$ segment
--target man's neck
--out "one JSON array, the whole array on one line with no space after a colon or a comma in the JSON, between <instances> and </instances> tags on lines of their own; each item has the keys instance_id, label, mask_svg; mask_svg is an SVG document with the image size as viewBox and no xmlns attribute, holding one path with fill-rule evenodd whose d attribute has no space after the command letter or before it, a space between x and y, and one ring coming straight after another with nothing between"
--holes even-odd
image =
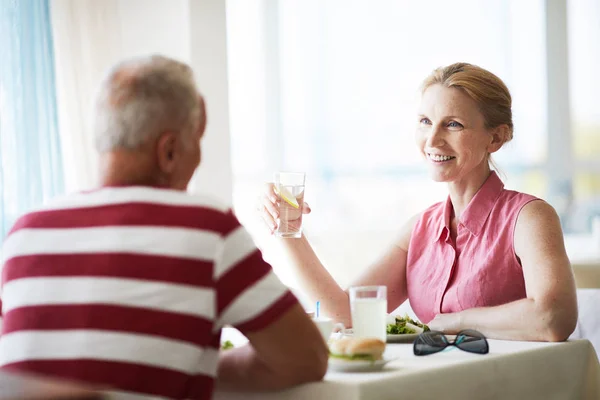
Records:
<instances>
[{"instance_id":1,"label":"man's neck","mask_svg":"<svg viewBox=\"0 0 600 400\"><path fill-rule=\"evenodd\" d=\"M111 152L105 153L100 156L100 180L101 186L145 186L164 187L168 186L166 180L162 178L160 172L149 156L141 152L131 151L117 150Z\"/></svg>"}]
</instances>

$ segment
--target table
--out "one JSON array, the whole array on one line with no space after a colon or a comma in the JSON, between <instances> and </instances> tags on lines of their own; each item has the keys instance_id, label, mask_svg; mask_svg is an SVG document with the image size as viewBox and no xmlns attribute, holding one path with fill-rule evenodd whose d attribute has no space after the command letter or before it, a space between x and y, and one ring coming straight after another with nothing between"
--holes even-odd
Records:
<instances>
[{"instance_id":1,"label":"table","mask_svg":"<svg viewBox=\"0 0 600 400\"><path fill-rule=\"evenodd\" d=\"M388 344L384 357L395 358L381 372L363 373L344 373L328 372L323 382L307 384L281 392L269 393L249 393L215 392L214 400L259 400L284 400L325 399L329 400L426 399L600 399L600 366L592 345L586 340L577 340L561 343L518 342L490 340L490 355L470 354L454 348L431 356L417 357L412 354L412 344Z\"/></svg>"},{"instance_id":2,"label":"table","mask_svg":"<svg viewBox=\"0 0 600 400\"><path fill-rule=\"evenodd\" d=\"M577 289L578 313L578 320L576 328L571 337L573 339L588 339L594 346L598 355L600 356L600 314L598 310L598 306L600 303L600 289Z\"/></svg>"},{"instance_id":3,"label":"table","mask_svg":"<svg viewBox=\"0 0 600 400\"><path fill-rule=\"evenodd\" d=\"M94 400L104 398L101 394L88 389L81 385L70 382L43 377L18 373L8 372L4 370L0 370L0 400L11 400L15 399L40 400Z\"/></svg>"}]
</instances>

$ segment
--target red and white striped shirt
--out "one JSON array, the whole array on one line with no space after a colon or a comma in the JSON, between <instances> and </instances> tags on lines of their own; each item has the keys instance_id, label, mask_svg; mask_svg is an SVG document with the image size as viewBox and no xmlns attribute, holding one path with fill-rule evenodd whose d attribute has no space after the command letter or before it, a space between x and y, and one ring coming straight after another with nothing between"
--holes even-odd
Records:
<instances>
[{"instance_id":1,"label":"red and white striped shirt","mask_svg":"<svg viewBox=\"0 0 600 400\"><path fill-rule=\"evenodd\" d=\"M3 322L0 344L0 366L79 380L122 391L132 398L210 398L217 367L221 326L226 324L234 326L244 333L260 330L276 320L298 301L272 271L246 231L228 209L209 199L178 191L141 187L109 188L68 196L41 210L27 214L18 220L6 238L3 248L1 299Z\"/></svg>"}]
</instances>

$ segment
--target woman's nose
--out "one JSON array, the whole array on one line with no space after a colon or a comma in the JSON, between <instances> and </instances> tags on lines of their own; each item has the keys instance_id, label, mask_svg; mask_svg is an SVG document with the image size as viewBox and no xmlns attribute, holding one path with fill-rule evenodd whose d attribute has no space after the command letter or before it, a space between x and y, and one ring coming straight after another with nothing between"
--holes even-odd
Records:
<instances>
[{"instance_id":1,"label":"woman's nose","mask_svg":"<svg viewBox=\"0 0 600 400\"><path fill-rule=\"evenodd\" d=\"M433 148L437 148L443 146L445 142L440 128L434 126L428 133L427 139L426 142L427 147Z\"/></svg>"}]
</instances>

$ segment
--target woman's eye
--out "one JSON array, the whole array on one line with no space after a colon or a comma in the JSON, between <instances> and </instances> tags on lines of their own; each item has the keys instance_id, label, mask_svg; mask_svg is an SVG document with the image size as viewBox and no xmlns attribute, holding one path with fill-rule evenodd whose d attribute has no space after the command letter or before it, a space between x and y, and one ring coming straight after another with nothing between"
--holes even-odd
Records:
<instances>
[{"instance_id":1,"label":"woman's eye","mask_svg":"<svg viewBox=\"0 0 600 400\"><path fill-rule=\"evenodd\" d=\"M429 124L431 123L429 119L427 118L421 118L419 122L422 124Z\"/></svg>"},{"instance_id":2,"label":"woman's eye","mask_svg":"<svg viewBox=\"0 0 600 400\"><path fill-rule=\"evenodd\" d=\"M461 128L463 127L462 124L459 123L455 121L450 121L448 125L449 127L456 128Z\"/></svg>"}]
</instances>

